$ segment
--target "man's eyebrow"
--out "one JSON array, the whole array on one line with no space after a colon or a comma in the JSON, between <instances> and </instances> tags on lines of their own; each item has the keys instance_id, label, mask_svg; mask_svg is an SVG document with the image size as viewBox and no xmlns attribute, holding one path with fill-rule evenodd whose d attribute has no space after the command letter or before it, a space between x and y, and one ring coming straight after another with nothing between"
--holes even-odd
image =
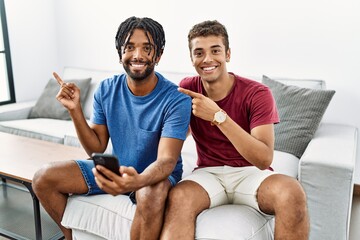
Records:
<instances>
[{"instance_id":1,"label":"man's eyebrow","mask_svg":"<svg viewBox=\"0 0 360 240\"><path fill-rule=\"evenodd\" d=\"M197 48L193 49L193 51L200 51L204 49L202 48Z\"/></svg>"},{"instance_id":2,"label":"man's eyebrow","mask_svg":"<svg viewBox=\"0 0 360 240\"><path fill-rule=\"evenodd\" d=\"M209 48L213 48L211 49L216 48L220 48L223 46L216 44L218 45L213 45ZM199 51L203 50L203 48L196 48L192 51Z\"/></svg>"},{"instance_id":3,"label":"man's eyebrow","mask_svg":"<svg viewBox=\"0 0 360 240\"><path fill-rule=\"evenodd\" d=\"M144 46L153 46L155 45L149 42L145 42L141 44ZM127 45L135 45L135 42L130 41L125 44Z\"/></svg>"},{"instance_id":4,"label":"man's eyebrow","mask_svg":"<svg viewBox=\"0 0 360 240\"><path fill-rule=\"evenodd\" d=\"M134 43L129 41L130 42L124 42L123 46L125 47L126 46L130 45L134 45Z\"/></svg>"}]
</instances>

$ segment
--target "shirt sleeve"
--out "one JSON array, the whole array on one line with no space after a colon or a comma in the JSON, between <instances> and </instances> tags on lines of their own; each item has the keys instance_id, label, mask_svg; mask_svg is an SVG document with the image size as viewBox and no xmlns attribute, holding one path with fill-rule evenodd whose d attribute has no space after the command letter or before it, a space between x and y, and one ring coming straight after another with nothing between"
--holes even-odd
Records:
<instances>
[{"instance_id":1,"label":"shirt sleeve","mask_svg":"<svg viewBox=\"0 0 360 240\"><path fill-rule=\"evenodd\" d=\"M273 96L270 89L266 87L262 87L255 93L251 102L250 113L250 129L252 129L258 126L268 124L277 123L280 121L274 97Z\"/></svg>"},{"instance_id":2,"label":"shirt sleeve","mask_svg":"<svg viewBox=\"0 0 360 240\"><path fill-rule=\"evenodd\" d=\"M178 92L179 96L175 98L176 100L172 102L166 113L165 120L161 136L164 137L176 138L178 139L185 140L190 121L191 111L191 98L184 94Z\"/></svg>"},{"instance_id":3,"label":"shirt sleeve","mask_svg":"<svg viewBox=\"0 0 360 240\"><path fill-rule=\"evenodd\" d=\"M104 113L102 98L102 93L103 85L101 82L99 86L97 89L94 94L93 101L93 112L91 117L91 121L92 123L102 125L106 124L106 117Z\"/></svg>"}]
</instances>

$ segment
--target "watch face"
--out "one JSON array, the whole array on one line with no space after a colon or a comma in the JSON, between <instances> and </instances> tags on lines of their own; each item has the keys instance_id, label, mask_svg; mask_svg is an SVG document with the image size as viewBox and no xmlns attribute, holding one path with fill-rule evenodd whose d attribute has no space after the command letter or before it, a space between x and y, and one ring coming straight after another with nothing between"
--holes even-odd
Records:
<instances>
[{"instance_id":1,"label":"watch face","mask_svg":"<svg viewBox=\"0 0 360 240\"><path fill-rule=\"evenodd\" d=\"M226 114L224 112L220 111L216 113L215 114L215 118L216 122L221 123L225 121L226 119Z\"/></svg>"}]
</instances>

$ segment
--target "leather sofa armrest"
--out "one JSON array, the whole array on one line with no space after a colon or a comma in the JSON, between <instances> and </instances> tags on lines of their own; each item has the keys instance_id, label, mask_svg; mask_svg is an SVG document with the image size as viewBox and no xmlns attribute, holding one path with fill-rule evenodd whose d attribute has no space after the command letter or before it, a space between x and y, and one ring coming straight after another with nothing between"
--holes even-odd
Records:
<instances>
[{"instance_id":1,"label":"leather sofa armrest","mask_svg":"<svg viewBox=\"0 0 360 240\"><path fill-rule=\"evenodd\" d=\"M27 102L16 103L0 106L0 121L5 121L23 119L27 119L33 106L35 105L36 101L25 101Z\"/></svg>"},{"instance_id":2,"label":"leather sofa armrest","mask_svg":"<svg viewBox=\"0 0 360 240\"><path fill-rule=\"evenodd\" d=\"M357 128L355 127L338 124L322 123L316 133L300 160L299 171L299 179L307 195L308 207L310 218L310 239L348 239L349 231L354 179L354 175L357 147Z\"/></svg>"}]
</instances>

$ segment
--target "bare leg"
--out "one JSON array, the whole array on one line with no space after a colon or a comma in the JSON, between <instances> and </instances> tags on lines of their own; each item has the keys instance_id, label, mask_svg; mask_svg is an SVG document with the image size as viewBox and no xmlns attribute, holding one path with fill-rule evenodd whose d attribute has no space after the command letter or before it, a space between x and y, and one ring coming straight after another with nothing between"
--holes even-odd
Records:
<instances>
[{"instance_id":1,"label":"bare leg","mask_svg":"<svg viewBox=\"0 0 360 240\"><path fill-rule=\"evenodd\" d=\"M289 240L304 240L309 238L309 221L306 200L306 196L300 184L297 180L285 175L276 174L269 177L263 181L258 190L258 202L261 210L265 213L275 215L275 239L278 240L284 239Z\"/></svg>"},{"instance_id":2,"label":"bare leg","mask_svg":"<svg viewBox=\"0 0 360 240\"><path fill-rule=\"evenodd\" d=\"M62 162L57 162L46 165L36 172L33 179L32 184L33 189L41 204L47 212L58 225L63 233L66 239L72 239L71 230L63 227L61 224L62 217L67 203L68 193L73 193L80 194L88 192L88 188L84 180L78 165L73 161L66 161Z\"/></svg>"},{"instance_id":3,"label":"bare leg","mask_svg":"<svg viewBox=\"0 0 360 240\"><path fill-rule=\"evenodd\" d=\"M206 209L210 207L210 201L209 197L207 193L200 185L195 182L191 181L183 181L175 186L169 193L168 204L165 215L165 219L163 228L160 239L167 240L174 240L178 239L183 240L195 240L195 229L196 219L199 213Z\"/></svg>"},{"instance_id":4,"label":"bare leg","mask_svg":"<svg viewBox=\"0 0 360 240\"><path fill-rule=\"evenodd\" d=\"M160 232L163 224L163 219L165 208L166 201L171 184L167 178L166 180L154 185L142 188L136 192L137 207L136 210L131 229L131 240L148 239L159 239Z\"/></svg>"}]
</instances>

